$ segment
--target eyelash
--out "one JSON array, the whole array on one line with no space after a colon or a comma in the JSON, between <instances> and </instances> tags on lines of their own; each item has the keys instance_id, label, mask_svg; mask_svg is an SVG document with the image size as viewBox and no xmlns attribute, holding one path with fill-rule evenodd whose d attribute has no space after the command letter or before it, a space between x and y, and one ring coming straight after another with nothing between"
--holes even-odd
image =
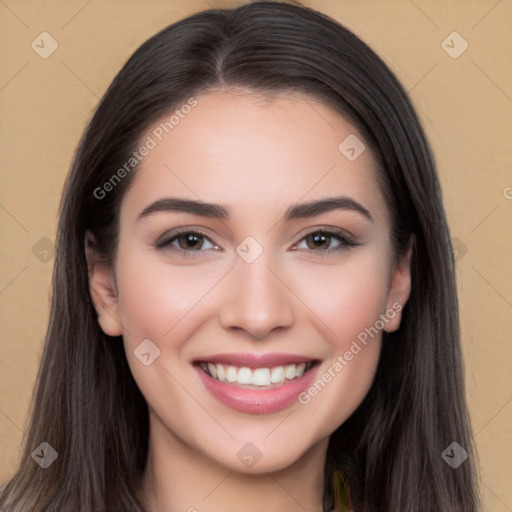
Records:
<instances>
[{"instance_id":1,"label":"eyelash","mask_svg":"<svg viewBox=\"0 0 512 512\"><path fill-rule=\"evenodd\" d=\"M310 249L309 251L316 253L324 258L361 245L350 236L343 231L331 228L317 228L304 235L295 245L296 245L313 235L321 235L336 239L341 243L340 247L324 250L318 250ZM197 257L197 254L205 250L186 250L172 246L171 243L183 235L198 235L206 239L215 246L218 247L206 234L198 230L192 229L183 229L161 237L157 242L153 244L159 250L169 249L173 252L181 253L185 257Z\"/></svg>"}]
</instances>

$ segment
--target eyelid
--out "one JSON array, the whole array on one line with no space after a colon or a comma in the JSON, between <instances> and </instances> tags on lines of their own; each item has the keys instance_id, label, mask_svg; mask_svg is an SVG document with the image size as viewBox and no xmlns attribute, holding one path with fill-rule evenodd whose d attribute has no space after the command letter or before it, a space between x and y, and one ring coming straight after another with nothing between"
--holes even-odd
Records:
<instances>
[{"instance_id":1,"label":"eyelid","mask_svg":"<svg viewBox=\"0 0 512 512\"><path fill-rule=\"evenodd\" d=\"M324 233L336 235L347 240L352 241L356 241L356 237L352 234L346 230L338 227L325 225L319 225L307 230L305 233L300 236L299 241L301 241L308 236L315 233Z\"/></svg>"}]
</instances>

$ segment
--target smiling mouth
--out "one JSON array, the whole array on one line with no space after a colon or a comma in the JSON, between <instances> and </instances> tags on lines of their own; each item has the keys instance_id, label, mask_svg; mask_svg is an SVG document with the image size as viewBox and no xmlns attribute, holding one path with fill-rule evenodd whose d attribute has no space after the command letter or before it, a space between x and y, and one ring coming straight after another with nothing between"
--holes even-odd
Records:
<instances>
[{"instance_id":1,"label":"smiling mouth","mask_svg":"<svg viewBox=\"0 0 512 512\"><path fill-rule=\"evenodd\" d=\"M242 387L249 389L269 389L283 385L284 383L293 381L301 377L314 366L315 361L288 364L270 367L265 367L251 368L244 366L235 366L226 364L207 362L202 361L196 363L208 376L217 381Z\"/></svg>"}]
</instances>

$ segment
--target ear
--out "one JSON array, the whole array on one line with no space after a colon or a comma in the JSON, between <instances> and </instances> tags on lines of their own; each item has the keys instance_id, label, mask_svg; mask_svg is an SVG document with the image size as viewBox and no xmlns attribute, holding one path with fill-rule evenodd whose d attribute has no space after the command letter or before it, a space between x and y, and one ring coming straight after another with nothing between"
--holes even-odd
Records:
<instances>
[{"instance_id":1,"label":"ear","mask_svg":"<svg viewBox=\"0 0 512 512\"><path fill-rule=\"evenodd\" d=\"M390 285L386 302L386 311L384 314L388 320L385 324L384 331L389 332L395 331L399 328L401 321L402 311L410 295L411 287L411 277L410 268L412 253L414 242L414 237L412 234L407 253L396 262L391 276Z\"/></svg>"},{"instance_id":2,"label":"ear","mask_svg":"<svg viewBox=\"0 0 512 512\"><path fill-rule=\"evenodd\" d=\"M111 267L102 262L97 246L96 239L90 231L87 231L85 237L85 251L88 268L89 284L89 289L94 306L98 315L98 322L104 333L110 336L119 336L123 334L123 328L118 315L118 302L114 276Z\"/></svg>"}]
</instances>

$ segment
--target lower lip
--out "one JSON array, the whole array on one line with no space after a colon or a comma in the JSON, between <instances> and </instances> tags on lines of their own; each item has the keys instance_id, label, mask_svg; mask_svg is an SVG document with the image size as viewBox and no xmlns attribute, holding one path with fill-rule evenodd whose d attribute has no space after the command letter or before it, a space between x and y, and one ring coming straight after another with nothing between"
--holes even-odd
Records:
<instances>
[{"instance_id":1,"label":"lower lip","mask_svg":"<svg viewBox=\"0 0 512 512\"><path fill-rule=\"evenodd\" d=\"M311 383L316 373L316 366L313 367L302 376L290 381L285 381L282 385L269 389L252 389L244 388L235 384L223 382L217 380L207 374L200 367L196 366L196 371L207 389L213 396L226 405L241 412L256 414L267 414L276 412L284 409L296 401L298 397Z\"/></svg>"}]
</instances>

